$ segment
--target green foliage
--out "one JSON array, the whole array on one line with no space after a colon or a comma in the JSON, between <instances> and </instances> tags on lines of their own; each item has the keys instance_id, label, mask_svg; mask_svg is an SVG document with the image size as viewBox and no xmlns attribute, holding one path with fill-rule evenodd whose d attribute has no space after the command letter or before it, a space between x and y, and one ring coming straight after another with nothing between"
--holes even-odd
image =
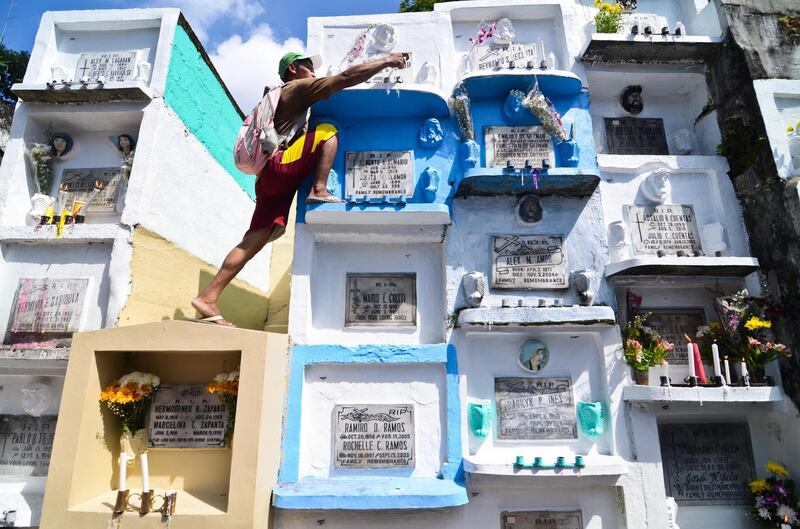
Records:
<instances>
[{"instance_id":1,"label":"green foliage","mask_svg":"<svg viewBox=\"0 0 800 529\"><path fill-rule=\"evenodd\" d=\"M13 84L22 81L30 56L28 52L11 50L0 43L0 102L8 104L14 104L18 98L11 93L10 89Z\"/></svg>"},{"instance_id":2,"label":"green foliage","mask_svg":"<svg viewBox=\"0 0 800 529\"><path fill-rule=\"evenodd\" d=\"M800 16L783 15L778 17L779 23L783 30L790 40L795 41L800 40Z\"/></svg>"},{"instance_id":3,"label":"green foliage","mask_svg":"<svg viewBox=\"0 0 800 529\"><path fill-rule=\"evenodd\" d=\"M432 11L434 8L434 4L441 2L455 1L453 0L401 0L399 12L411 12Z\"/></svg>"}]
</instances>

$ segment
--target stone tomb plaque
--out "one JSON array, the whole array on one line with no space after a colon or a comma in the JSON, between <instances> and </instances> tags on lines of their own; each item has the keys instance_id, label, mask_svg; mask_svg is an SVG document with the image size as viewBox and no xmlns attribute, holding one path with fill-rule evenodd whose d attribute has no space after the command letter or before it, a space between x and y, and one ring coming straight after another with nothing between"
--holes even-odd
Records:
<instances>
[{"instance_id":1,"label":"stone tomb plaque","mask_svg":"<svg viewBox=\"0 0 800 529\"><path fill-rule=\"evenodd\" d=\"M682 250L692 253L696 250L701 250L700 236L696 219L692 206L686 205L671 205L666 204L654 206L626 205L628 226L636 254L654 255L660 250L673 255Z\"/></svg>"},{"instance_id":2,"label":"stone tomb plaque","mask_svg":"<svg viewBox=\"0 0 800 529\"><path fill-rule=\"evenodd\" d=\"M91 204L86 211L97 212L115 212L119 183L120 167L106 168L64 169L62 173L61 182L68 184L71 197L85 201L94 188L96 180L106 182L106 187L95 196Z\"/></svg>"},{"instance_id":3,"label":"stone tomb plaque","mask_svg":"<svg viewBox=\"0 0 800 529\"><path fill-rule=\"evenodd\" d=\"M662 462L667 496L672 496L680 504L687 505L722 504L750 504L751 498L748 484L754 477L754 466L748 426L744 423L697 423L693 424L663 424L658 427L662 456Z\"/></svg>"},{"instance_id":4,"label":"stone tomb plaque","mask_svg":"<svg viewBox=\"0 0 800 529\"><path fill-rule=\"evenodd\" d=\"M363 404L361 405L337 405L334 409L333 421L335 468L413 468L415 464L415 455L414 406L405 404Z\"/></svg>"},{"instance_id":5,"label":"stone tomb plaque","mask_svg":"<svg viewBox=\"0 0 800 529\"><path fill-rule=\"evenodd\" d=\"M529 160L534 168L542 168L542 160L549 160L552 165L555 160L553 143L550 136L542 126L486 126L484 130L484 135L487 167L506 167L507 161L511 161L516 168L524 167L525 161Z\"/></svg>"},{"instance_id":6,"label":"stone tomb plaque","mask_svg":"<svg viewBox=\"0 0 800 529\"><path fill-rule=\"evenodd\" d=\"M542 58L538 57L535 44L522 44L514 43L508 46L502 47L487 45L476 46L471 54L472 65L472 69L479 72L490 71L500 68L508 68L509 62L514 61L517 68L525 68L529 61L534 61L535 68L538 68Z\"/></svg>"},{"instance_id":7,"label":"stone tomb plaque","mask_svg":"<svg viewBox=\"0 0 800 529\"><path fill-rule=\"evenodd\" d=\"M582 519L582 515L581 511L516 511L512 512L502 512L501 517L502 529L583 529Z\"/></svg>"},{"instance_id":8,"label":"stone tomb plaque","mask_svg":"<svg viewBox=\"0 0 800 529\"><path fill-rule=\"evenodd\" d=\"M218 397L209 393L205 384L184 384L180 385L161 385L156 392L150 408L148 428L148 446L152 448L213 448L225 446L225 434L228 423L228 415L225 405Z\"/></svg>"},{"instance_id":9,"label":"stone tomb plaque","mask_svg":"<svg viewBox=\"0 0 800 529\"><path fill-rule=\"evenodd\" d=\"M101 76L105 76L107 83L131 81L135 76L136 58L136 51L114 51L116 52L96 53L85 53L81 54L76 67L75 80L79 80L84 77L88 77L90 82L94 82Z\"/></svg>"},{"instance_id":10,"label":"stone tomb plaque","mask_svg":"<svg viewBox=\"0 0 800 529\"><path fill-rule=\"evenodd\" d=\"M413 196L414 182L414 160L413 151L361 151L361 152L346 152L346 195L380 197L387 195L391 197Z\"/></svg>"},{"instance_id":11,"label":"stone tomb plaque","mask_svg":"<svg viewBox=\"0 0 800 529\"><path fill-rule=\"evenodd\" d=\"M651 312L651 316L648 320L648 326L654 329L665 340L676 345L669 353L667 360L671 365L688 365L688 358L686 351L684 334L695 337L698 327L706 325L705 312L702 308L682 309L652 309L642 308L641 313Z\"/></svg>"},{"instance_id":12,"label":"stone tomb plaque","mask_svg":"<svg viewBox=\"0 0 800 529\"><path fill-rule=\"evenodd\" d=\"M492 287L502 289L559 289L568 287L568 277L563 235L492 235Z\"/></svg>"},{"instance_id":13,"label":"stone tomb plaque","mask_svg":"<svg viewBox=\"0 0 800 529\"><path fill-rule=\"evenodd\" d=\"M81 316L89 280L87 278L77 279L20 278L11 314L9 333L70 333L79 331Z\"/></svg>"},{"instance_id":14,"label":"stone tomb plaque","mask_svg":"<svg viewBox=\"0 0 800 529\"><path fill-rule=\"evenodd\" d=\"M577 439L576 415L570 377L497 377L495 381L495 401L497 413L497 440L546 440Z\"/></svg>"},{"instance_id":15,"label":"stone tomb plaque","mask_svg":"<svg viewBox=\"0 0 800 529\"><path fill-rule=\"evenodd\" d=\"M55 429L58 416L45 416L35 417L27 415L0 415L0 476L47 476Z\"/></svg>"},{"instance_id":16,"label":"stone tomb plaque","mask_svg":"<svg viewBox=\"0 0 800 529\"><path fill-rule=\"evenodd\" d=\"M347 300L345 327L364 326L416 326L416 274L347 274Z\"/></svg>"},{"instance_id":17,"label":"stone tomb plaque","mask_svg":"<svg viewBox=\"0 0 800 529\"><path fill-rule=\"evenodd\" d=\"M608 148L608 154L633 155L669 155L669 150L662 118L646 118L620 117L618 118L604 118Z\"/></svg>"}]
</instances>

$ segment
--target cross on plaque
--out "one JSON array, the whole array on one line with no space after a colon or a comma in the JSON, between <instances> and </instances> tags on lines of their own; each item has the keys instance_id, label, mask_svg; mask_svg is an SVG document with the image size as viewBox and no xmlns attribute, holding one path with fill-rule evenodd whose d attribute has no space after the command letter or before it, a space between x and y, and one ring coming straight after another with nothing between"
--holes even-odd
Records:
<instances>
[{"instance_id":1,"label":"cross on plaque","mask_svg":"<svg viewBox=\"0 0 800 529\"><path fill-rule=\"evenodd\" d=\"M636 215L636 219L635 224L637 224L637 227L639 231L639 235L641 241L644 239L642 232L641 225L645 223L645 221L641 220L640 219L638 212Z\"/></svg>"},{"instance_id":2,"label":"cross on plaque","mask_svg":"<svg viewBox=\"0 0 800 529\"><path fill-rule=\"evenodd\" d=\"M87 69L88 70L92 68L88 67L88 59L87 61L85 58L83 67L80 68L82 74L81 77L84 77Z\"/></svg>"}]
</instances>

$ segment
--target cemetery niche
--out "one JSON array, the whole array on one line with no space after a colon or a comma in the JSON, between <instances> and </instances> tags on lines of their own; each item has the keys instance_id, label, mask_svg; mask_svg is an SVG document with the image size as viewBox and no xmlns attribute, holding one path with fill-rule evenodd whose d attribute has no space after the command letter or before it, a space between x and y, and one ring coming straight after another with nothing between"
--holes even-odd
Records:
<instances>
[{"instance_id":1,"label":"cemetery niche","mask_svg":"<svg viewBox=\"0 0 800 529\"><path fill-rule=\"evenodd\" d=\"M416 274L410 274L356 274L348 273L347 278L347 290L348 294L345 326L353 327L374 326L416 326L417 303L416 298Z\"/></svg>"},{"instance_id":2,"label":"cemetery niche","mask_svg":"<svg viewBox=\"0 0 800 529\"><path fill-rule=\"evenodd\" d=\"M14 297L11 314L4 343L19 347L41 347L46 344L52 347L62 347L68 345L72 334L80 329L89 281L82 278L68 279L46 278L20 278Z\"/></svg>"}]
</instances>

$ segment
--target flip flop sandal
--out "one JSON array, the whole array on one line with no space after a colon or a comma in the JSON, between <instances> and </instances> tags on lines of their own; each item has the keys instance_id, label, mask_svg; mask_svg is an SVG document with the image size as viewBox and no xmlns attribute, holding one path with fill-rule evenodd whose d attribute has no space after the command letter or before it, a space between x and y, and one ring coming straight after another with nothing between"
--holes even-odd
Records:
<instances>
[{"instance_id":1,"label":"flip flop sandal","mask_svg":"<svg viewBox=\"0 0 800 529\"><path fill-rule=\"evenodd\" d=\"M310 196L306 198L305 203L308 204L333 203L345 203L345 201L337 197L332 196L320 197L316 197Z\"/></svg>"},{"instance_id":2,"label":"flip flop sandal","mask_svg":"<svg viewBox=\"0 0 800 529\"><path fill-rule=\"evenodd\" d=\"M225 319L220 315L213 315L213 316L202 318L196 318L184 317L183 320L187 321L204 324L208 324L215 325L222 327L237 327L230 323L216 323Z\"/></svg>"}]
</instances>

